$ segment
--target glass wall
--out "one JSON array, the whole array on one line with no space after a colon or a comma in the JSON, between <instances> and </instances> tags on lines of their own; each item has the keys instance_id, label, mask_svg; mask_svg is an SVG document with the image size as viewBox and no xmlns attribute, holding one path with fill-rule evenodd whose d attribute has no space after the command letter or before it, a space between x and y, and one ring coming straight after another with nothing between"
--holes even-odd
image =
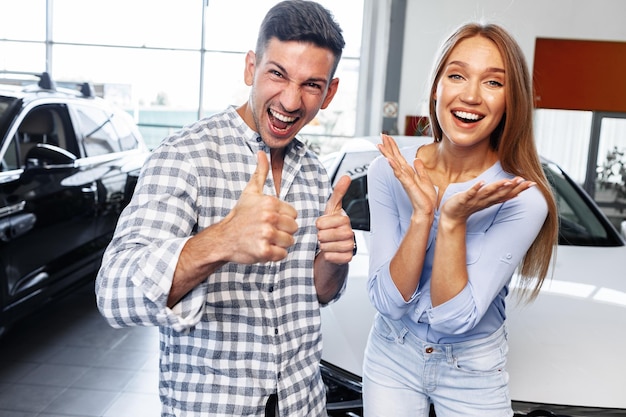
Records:
<instances>
[{"instance_id":1,"label":"glass wall","mask_svg":"<svg viewBox=\"0 0 626 417\"><path fill-rule=\"evenodd\" d=\"M100 0L21 0L0 2L0 70L40 72L48 69L57 81L88 81L94 84L98 93L128 110L136 119L149 146L153 147L168 134L184 125L222 109L228 105L239 105L247 100L248 89L243 80L244 58L248 50L254 49L258 27L265 13L278 0ZM303 132L310 142L318 142L327 135L352 137L355 132L364 0L318 1L332 11L344 32L346 47L336 76L340 78L340 92L333 101Z\"/></svg>"},{"instance_id":2,"label":"glass wall","mask_svg":"<svg viewBox=\"0 0 626 417\"><path fill-rule=\"evenodd\" d=\"M585 111L545 109L536 109L535 114L535 131L539 152L545 157L557 163L577 182L583 187L596 202L612 223L619 229L626 226L626 173L626 114Z\"/></svg>"}]
</instances>

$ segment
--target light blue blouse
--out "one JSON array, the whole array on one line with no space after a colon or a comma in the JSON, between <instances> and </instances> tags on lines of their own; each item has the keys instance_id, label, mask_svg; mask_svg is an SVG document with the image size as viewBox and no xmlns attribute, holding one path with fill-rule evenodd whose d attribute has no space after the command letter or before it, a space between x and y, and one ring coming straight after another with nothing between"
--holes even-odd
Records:
<instances>
[{"instance_id":1,"label":"light blue blouse","mask_svg":"<svg viewBox=\"0 0 626 417\"><path fill-rule=\"evenodd\" d=\"M547 203L538 188L532 187L506 203L495 205L470 216L467 223L467 265L469 280L465 288L454 298L436 307L432 306L430 296L430 284L440 211L436 211L429 237L425 262L418 288L409 301L405 301L391 279L389 265L409 225L412 209L409 198L384 157L380 156L371 163L368 173L368 191L371 219L371 237L368 291L371 302L380 313L390 319L402 321L409 330L422 340L432 343L454 343L488 336L501 327L505 319L505 301L512 276L541 228L547 215ZM453 194L466 190L478 181L483 180L487 183L514 176L504 171L498 161L472 181L450 184L441 199L441 207ZM406 161L413 161L418 146L401 149Z\"/></svg>"}]
</instances>

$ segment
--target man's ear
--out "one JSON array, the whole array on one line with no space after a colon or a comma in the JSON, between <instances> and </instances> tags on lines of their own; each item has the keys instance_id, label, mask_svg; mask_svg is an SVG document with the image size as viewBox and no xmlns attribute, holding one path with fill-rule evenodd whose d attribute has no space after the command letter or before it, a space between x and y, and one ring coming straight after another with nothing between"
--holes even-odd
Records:
<instances>
[{"instance_id":1,"label":"man's ear","mask_svg":"<svg viewBox=\"0 0 626 417\"><path fill-rule=\"evenodd\" d=\"M245 59L244 79L246 86L251 86L253 83L256 64L256 54L251 50L247 52Z\"/></svg>"},{"instance_id":2,"label":"man's ear","mask_svg":"<svg viewBox=\"0 0 626 417\"><path fill-rule=\"evenodd\" d=\"M339 79L337 78L333 78L330 83L327 90L326 96L322 104L321 109L324 109L328 107L337 91L339 83Z\"/></svg>"}]
</instances>

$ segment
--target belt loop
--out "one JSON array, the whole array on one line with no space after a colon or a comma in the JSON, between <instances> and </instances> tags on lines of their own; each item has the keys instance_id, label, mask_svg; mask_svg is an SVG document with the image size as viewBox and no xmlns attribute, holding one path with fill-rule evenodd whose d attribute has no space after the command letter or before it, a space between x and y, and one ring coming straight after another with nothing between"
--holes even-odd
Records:
<instances>
[{"instance_id":1,"label":"belt loop","mask_svg":"<svg viewBox=\"0 0 626 417\"><path fill-rule=\"evenodd\" d=\"M405 326L400 332L400 333L397 338L397 342L401 344L404 344L404 339L408 332L408 330Z\"/></svg>"},{"instance_id":2,"label":"belt loop","mask_svg":"<svg viewBox=\"0 0 626 417\"><path fill-rule=\"evenodd\" d=\"M448 343L445 347L446 355L446 359L448 363L452 363L454 362L454 358L453 345L449 344Z\"/></svg>"}]
</instances>

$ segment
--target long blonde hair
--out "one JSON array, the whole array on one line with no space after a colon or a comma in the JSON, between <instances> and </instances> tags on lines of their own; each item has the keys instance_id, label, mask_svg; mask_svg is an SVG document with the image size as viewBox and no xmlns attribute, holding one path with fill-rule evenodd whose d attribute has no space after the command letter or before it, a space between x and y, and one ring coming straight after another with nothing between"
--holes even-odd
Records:
<instances>
[{"instance_id":1,"label":"long blonde hair","mask_svg":"<svg viewBox=\"0 0 626 417\"><path fill-rule=\"evenodd\" d=\"M558 241L558 217L556 204L552 190L541 166L535 143L533 129L533 94L531 77L522 51L518 44L506 30L495 24L468 23L460 27L443 43L432 71L430 97L434 97L435 91L444 66L453 49L462 40L477 36L483 37L493 42L501 54L505 67L506 111L500 123L491 135L489 144L497 153L501 165L506 172L533 181L544 196L548 205L548 214L543 226L523 259L519 268L519 286L525 296L530 300L536 297L549 271L552 257ZM431 98L429 109L430 124L435 141L442 141L442 129L436 116L435 103Z\"/></svg>"}]
</instances>

